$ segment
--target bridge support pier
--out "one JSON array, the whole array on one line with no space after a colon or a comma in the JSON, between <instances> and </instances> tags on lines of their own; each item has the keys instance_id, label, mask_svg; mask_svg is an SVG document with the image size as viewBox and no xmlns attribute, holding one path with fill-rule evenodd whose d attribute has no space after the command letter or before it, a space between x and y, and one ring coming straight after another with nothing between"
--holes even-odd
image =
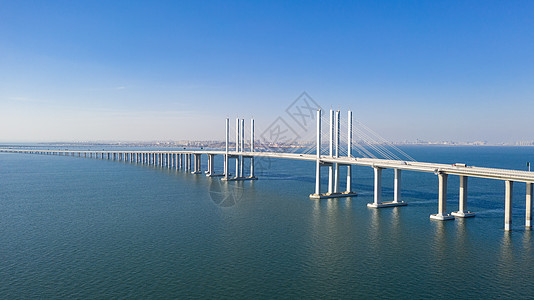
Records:
<instances>
[{"instance_id":1,"label":"bridge support pier","mask_svg":"<svg viewBox=\"0 0 534 300\"><path fill-rule=\"evenodd\" d=\"M525 223L525 227L528 229L532 229L532 214L533 194L533 183L527 182L526 185L526 208Z\"/></svg>"},{"instance_id":2,"label":"bridge support pier","mask_svg":"<svg viewBox=\"0 0 534 300\"><path fill-rule=\"evenodd\" d=\"M215 154L208 154L208 171L206 171L206 176L209 177L220 177L225 175L224 173L222 174L215 174L214 167L215 169L215 162L214 164ZM226 166L225 167L226 169Z\"/></svg>"},{"instance_id":3,"label":"bridge support pier","mask_svg":"<svg viewBox=\"0 0 534 300\"><path fill-rule=\"evenodd\" d=\"M201 174L201 154L193 154L194 156L194 169L192 173L193 174Z\"/></svg>"},{"instance_id":4,"label":"bridge support pier","mask_svg":"<svg viewBox=\"0 0 534 300\"><path fill-rule=\"evenodd\" d=\"M430 215L430 219L443 221L446 220L453 220L455 217L449 214L447 214L447 179L448 175L447 174L439 173L438 176L439 183L438 200L438 212L439 213Z\"/></svg>"},{"instance_id":5,"label":"bridge support pier","mask_svg":"<svg viewBox=\"0 0 534 300\"><path fill-rule=\"evenodd\" d=\"M339 164L325 163L321 161L321 110L317 110L317 117L316 150L316 170L315 193L308 196L312 199L322 199L331 198L352 197L358 195L351 191L351 172L350 165L347 165L347 190L341 194L339 191ZM334 114L333 110L330 110L330 133L329 156L333 158L334 142L334 137L335 135L336 151L336 158L339 153L339 111L337 112L335 132L334 131ZM328 192L321 195L321 186L320 182L321 176L321 166L328 166L329 169ZM352 115L349 111L349 131L348 156L350 156L350 152L352 131L351 124L352 126Z\"/></svg>"},{"instance_id":6,"label":"bridge support pier","mask_svg":"<svg viewBox=\"0 0 534 300\"><path fill-rule=\"evenodd\" d=\"M459 210L455 212L452 212L451 215L462 218L473 217L475 216L475 214L467 210L467 187L468 177L466 176L460 176L459 197Z\"/></svg>"},{"instance_id":7,"label":"bridge support pier","mask_svg":"<svg viewBox=\"0 0 534 300\"><path fill-rule=\"evenodd\" d=\"M374 167L374 203L368 203L367 206L371 208L382 208L387 207L406 206L407 204L406 202L400 201L400 170L395 169L395 178L394 185L395 183L394 201L388 202L382 202L382 168L378 167Z\"/></svg>"},{"instance_id":8,"label":"bridge support pier","mask_svg":"<svg viewBox=\"0 0 534 300\"><path fill-rule=\"evenodd\" d=\"M207 154L207 164L208 164L206 172L205 170L206 176L211 176L209 175L213 174L213 166L212 168L213 155L211 154Z\"/></svg>"},{"instance_id":9,"label":"bridge support pier","mask_svg":"<svg viewBox=\"0 0 534 300\"><path fill-rule=\"evenodd\" d=\"M505 182L505 220L504 229L505 231L509 231L511 230L512 222L512 211L513 189L513 181L508 180L506 181Z\"/></svg>"}]
</instances>

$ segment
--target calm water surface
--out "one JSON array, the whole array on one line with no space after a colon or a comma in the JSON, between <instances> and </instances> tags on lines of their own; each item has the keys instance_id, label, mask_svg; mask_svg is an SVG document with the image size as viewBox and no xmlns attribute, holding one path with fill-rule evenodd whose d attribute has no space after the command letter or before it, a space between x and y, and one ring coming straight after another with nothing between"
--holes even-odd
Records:
<instances>
[{"instance_id":1,"label":"calm water surface","mask_svg":"<svg viewBox=\"0 0 534 300\"><path fill-rule=\"evenodd\" d=\"M468 209L477 213L475 218L444 222L430 221L429 215L437 212L437 178L434 174L403 172L403 200L410 204L404 208L370 209L365 205L372 200L373 173L371 168L353 167L354 189L360 194L353 198L314 201L307 198L314 188L314 163L280 160L258 162L259 181L221 184L219 180L168 169L118 162L68 157L0 153L0 299L31 298L227 298L231 299L292 298L336 299L343 298L489 298L532 299L534 295L534 260L532 232L524 230L525 184L514 185L513 232L504 232L504 182L475 178L469 180ZM465 162L471 165L523 169L527 161L534 161L534 147L428 147L414 146L402 148L417 160L448 163ZM449 212L458 209L458 177L449 175ZM384 199L392 198L393 171L383 170ZM224 195L230 195L233 203L220 201ZM218 158L217 168L222 170L222 158Z\"/></svg>"}]
</instances>

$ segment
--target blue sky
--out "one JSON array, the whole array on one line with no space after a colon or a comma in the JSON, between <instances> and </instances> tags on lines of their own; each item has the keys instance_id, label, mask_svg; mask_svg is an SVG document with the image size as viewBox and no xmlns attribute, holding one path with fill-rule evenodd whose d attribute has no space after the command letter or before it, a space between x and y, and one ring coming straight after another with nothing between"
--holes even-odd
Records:
<instances>
[{"instance_id":1,"label":"blue sky","mask_svg":"<svg viewBox=\"0 0 534 300\"><path fill-rule=\"evenodd\" d=\"M354 111L354 117L391 141L423 139L438 140L509 142L520 140L534 140L534 2L528 1L6 1L0 1L0 141L41 141L223 139L225 117L254 117L258 128L267 127L304 90L323 107Z\"/></svg>"}]
</instances>

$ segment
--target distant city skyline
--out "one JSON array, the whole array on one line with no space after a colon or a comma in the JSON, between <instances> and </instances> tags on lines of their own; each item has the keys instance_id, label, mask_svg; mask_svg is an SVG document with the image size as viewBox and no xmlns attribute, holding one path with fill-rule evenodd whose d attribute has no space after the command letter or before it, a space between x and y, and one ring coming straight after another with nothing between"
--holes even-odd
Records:
<instances>
[{"instance_id":1,"label":"distant city skyline","mask_svg":"<svg viewBox=\"0 0 534 300\"><path fill-rule=\"evenodd\" d=\"M210 140L222 140L224 136L224 118L256 119L257 133L266 128L302 93L306 92L325 109L353 110L354 117L391 142L424 140L465 142L486 141L491 144L533 141L534 63L534 2L528 1L387 1L337 1L332 3L319 1L158 1L154 2L120 1L73 2L69 1L2 1L0 8L0 142Z\"/></svg>"}]
</instances>

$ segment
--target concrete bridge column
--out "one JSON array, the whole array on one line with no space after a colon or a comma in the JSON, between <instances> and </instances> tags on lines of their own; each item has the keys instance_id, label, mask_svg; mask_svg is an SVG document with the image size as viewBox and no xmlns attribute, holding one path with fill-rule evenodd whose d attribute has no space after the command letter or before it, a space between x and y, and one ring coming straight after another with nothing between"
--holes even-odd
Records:
<instances>
[{"instance_id":1,"label":"concrete bridge column","mask_svg":"<svg viewBox=\"0 0 534 300\"><path fill-rule=\"evenodd\" d=\"M330 134L329 152L329 156L333 158L334 130L334 112L331 108L329 117L330 123L330 129L329 136ZM328 188L328 194L332 194L334 191L333 185L334 183L333 164L330 164L329 167Z\"/></svg>"},{"instance_id":2,"label":"concrete bridge column","mask_svg":"<svg viewBox=\"0 0 534 300\"><path fill-rule=\"evenodd\" d=\"M255 132L254 134L255 128L254 123L254 119L251 119L251 139L250 150L253 154L254 150L254 146ZM250 159L250 177L253 178L255 177L254 172L254 156L251 156Z\"/></svg>"},{"instance_id":3,"label":"concrete bridge column","mask_svg":"<svg viewBox=\"0 0 534 300\"><path fill-rule=\"evenodd\" d=\"M321 166L320 158L321 150L321 110L318 110L316 114L317 119L316 138L316 178L315 191L315 195L320 195L320 184L321 170L320 172Z\"/></svg>"},{"instance_id":4,"label":"concrete bridge column","mask_svg":"<svg viewBox=\"0 0 534 300\"><path fill-rule=\"evenodd\" d=\"M226 118L225 123L225 150L223 166L224 179L228 181L229 175L229 152L230 124L229 118Z\"/></svg>"},{"instance_id":5,"label":"concrete bridge column","mask_svg":"<svg viewBox=\"0 0 534 300\"><path fill-rule=\"evenodd\" d=\"M351 185L351 181L352 171L351 165L347 165L347 170L346 187L346 192L344 193L352 193Z\"/></svg>"},{"instance_id":6,"label":"concrete bridge column","mask_svg":"<svg viewBox=\"0 0 534 300\"><path fill-rule=\"evenodd\" d=\"M528 230L532 228L532 213L533 193L533 183L527 182L526 185L526 209L525 226Z\"/></svg>"},{"instance_id":7,"label":"concrete bridge column","mask_svg":"<svg viewBox=\"0 0 534 300\"><path fill-rule=\"evenodd\" d=\"M194 169L192 173L195 174L200 174L201 172L201 154L194 154Z\"/></svg>"},{"instance_id":8,"label":"concrete bridge column","mask_svg":"<svg viewBox=\"0 0 534 300\"><path fill-rule=\"evenodd\" d=\"M512 220L512 211L513 189L513 181L511 181L507 180L506 182L505 180L505 223L504 228L507 232L511 230Z\"/></svg>"},{"instance_id":9,"label":"concrete bridge column","mask_svg":"<svg viewBox=\"0 0 534 300\"><path fill-rule=\"evenodd\" d=\"M394 169L394 198L393 202L396 203L402 202L401 199L401 170L399 169Z\"/></svg>"},{"instance_id":10,"label":"concrete bridge column","mask_svg":"<svg viewBox=\"0 0 534 300\"><path fill-rule=\"evenodd\" d=\"M429 218L436 220L453 220L454 216L447 214L447 179L448 175L443 173L439 173L438 176L439 183L438 200L438 214L432 214Z\"/></svg>"},{"instance_id":11,"label":"concrete bridge column","mask_svg":"<svg viewBox=\"0 0 534 300\"><path fill-rule=\"evenodd\" d=\"M372 203L368 203L368 207L379 208L382 203L381 198L382 194L382 168L378 167L373 167L374 169L374 202Z\"/></svg>"},{"instance_id":12,"label":"concrete bridge column","mask_svg":"<svg viewBox=\"0 0 534 300\"><path fill-rule=\"evenodd\" d=\"M468 217L473 217L476 215L473 213L468 211L467 208L467 189L468 177L466 176L460 176L459 197L459 209L457 212L453 212L451 213L453 216L465 218Z\"/></svg>"},{"instance_id":13,"label":"concrete bridge column","mask_svg":"<svg viewBox=\"0 0 534 300\"><path fill-rule=\"evenodd\" d=\"M328 186L328 194L333 194L334 189L333 188L333 164L329 164L328 168L329 168Z\"/></svg>"},{"instance_id":14,"label":"concrete bridge column","mask_svg":"<svg viewBox=\"0 0 534 300\"><path fill-rule=\"evenodd\" d=\"M244 119L241 119L241 123L240 128L241 132L240 141L240 151L243 152L244 150L244 142L245 134L244 136L245 131L244 124ZM244 177L244 158L242 154L240 157L240 164L239 177Z\"/></svg>"},{"instance_id":15,"label":"concrete bridge column","mask_svg":"<svg viewBox=\"0 0 534 300\"><path fill-rule=\"evenodd\" d=\"M336 158L339 157L339 149L340 127L340 112L339 110L335 112L334 125L334 155ZM338 194L339 190L339 164L335 162L334 167L334 183L333 192Z\"/></svg>"},{"instance_id":16,"label":"concrete bridge column","mask_svg":"<svg viewBox=\"0 0 534 300\"><path fill-rule=\"evenodd\" d=\"M208 166L209 164L208 170L208 174L210 175L214 175L214 159L215 155L211 154L209 154L208 157Z\"/></svg>"},{"instance_id":17,"label":"concrete bridge column","mask_svg":"<svg viewBox=\"0 0 534 300\"><path fill-rule=\"evenodd\" d=\"M236 146L236 152L239 152L240 140L240 121L238 117L236 120L236 142L235 140ZM239 177L239 157L237 157L236 160L235 176L236 178Z\"/></svg>"}]
</instances>

